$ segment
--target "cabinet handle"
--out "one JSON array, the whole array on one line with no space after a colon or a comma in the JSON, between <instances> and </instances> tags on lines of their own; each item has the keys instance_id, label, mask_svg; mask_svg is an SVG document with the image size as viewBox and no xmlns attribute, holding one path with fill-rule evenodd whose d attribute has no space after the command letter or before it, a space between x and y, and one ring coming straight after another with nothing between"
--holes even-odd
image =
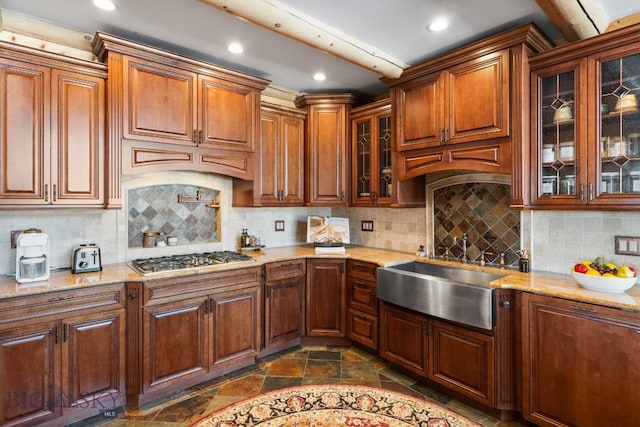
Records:
<instances>
[{"instance_id":1,"label":"cabinet handle","mask_svg":"<svg viewBox=\"0 0 640 427\"><path fill-rule=\"evenodd\" d=\"M192 136L192 142L195 144L197 144L197 129L193 129Z\"/></svg>"},{"instance_id":2,"label":"cabinet handle","mask_svg":"<svg viewBox=\"0 0 640 427\"><path fill-rule=\"evenodd\" d=\"M47 202L49 201L49 197L48 194L49 190L48 188L48 184L45 184L44 189L44 201Z\"/></svg>"},{"instance_id":3,"label":"cabinet handle","mask_svg":"<svg viewBox=\"0 0 640 427\"><path fill-rule=\"evenodd\" d=\"M63 297L57 297L51 298L47 301L50 302L59 302L73 299L73 296L67 296Z\"/></svg>"},{"instance_id":4,"label":"cabinet handle","mask_svg":"<svg viewBox=\"0 0 640 427\"><path fill-rule=\"evenodd\" d=\"M57 199L57 186L55 183L53 186L53 201L55 202Z\"/></svg>"},{"instance_id":5,"label":"cabinet handle","mask_svg":"<svg viewBox=\"0 0 640 427\"><path fill-rule=\"evenodd\" d=\"M571 305L570 308L572 310L578 312L585 313L589 314L596 315L598 314L598 310L596 309L589 308Z\"/></svg>"},{"instance_id":6,"label":"cabinet handle","mask_svg":"<svg viewBox=\"0 0 640 427\"><path fill-rule=\"evenodd\" d=\"M69 325L68 324L64 324L63 335L63 342L67 342L68 340L69 329Z\"/></svg>"},{"instance_id":7,"label":"cabinet handle","mask_svg":"<svg viewBox=\"0 0 640 427\"><path fill-rule=\"evenodd\" d=\"M593 183L589 183L589 201L593 201Z\"/></svg>"},{"instance_id":8,"label":"cabinet handle","mask_svg":"<svg viewBox=\"0 0 640 427\"><path fill-rule=\"evenodd\" d=\"M440 128L439 131L439 140L440 144L443 144L444 142L444 128Z\"/></svg>"},{"instance_id":9,"label":"cabinet handle","mask_svg":"<svg viewBox=\"0 0 640 427\"><path fill-rule=\"evenodd\" d=\"M344 191L342 191L341 194L341 201L344 201L345 199Z\"/></svg>"},{"instance_id":10,"label":"cabinet handle","mask_svg":"<svg viewBox=\"0 0 640 427\"><path fill-rule=\"evenodd\" d=\"M580 201L583 202L585 201L584 196L584 184L580 184Z\"/></svg>"},{"instance_id":11,"label":"cabinet handle","mask_svg":"<svg viewBox=\"0 0 640 427\"><path fill-rule=\"evenodd\" d=\"M444 140L445 145L449 140L449 128L445 128L444 131L445 135Z\"/></svg>"},{"instance_id":12,"label":"cabinet handle","mask_svg":"<svg viewBox=\"0 0 640 427\"><path fill-rule=\"evenodd\" d=\"M204 135L203 130L199 130L198 145L201 145L203 143Z\"/></svg>"}]
</instances>

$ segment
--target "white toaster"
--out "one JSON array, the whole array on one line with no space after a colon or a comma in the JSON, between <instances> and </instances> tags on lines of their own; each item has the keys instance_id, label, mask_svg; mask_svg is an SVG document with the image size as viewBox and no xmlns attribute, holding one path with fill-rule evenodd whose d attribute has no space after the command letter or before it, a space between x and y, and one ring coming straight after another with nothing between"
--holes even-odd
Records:
<instances>
[{"instance_id":1,"label":"white toaster","mask_svg":"<svg viewBox=\"0 0 640 427\"><path fill-rule=\"evenodd\" d=\"M102 270L101 261L100 248L94 244L83 244L73 248L72 252L71 267L71 272L75 273L94 272Z\"/></svg>"}]
</instances>

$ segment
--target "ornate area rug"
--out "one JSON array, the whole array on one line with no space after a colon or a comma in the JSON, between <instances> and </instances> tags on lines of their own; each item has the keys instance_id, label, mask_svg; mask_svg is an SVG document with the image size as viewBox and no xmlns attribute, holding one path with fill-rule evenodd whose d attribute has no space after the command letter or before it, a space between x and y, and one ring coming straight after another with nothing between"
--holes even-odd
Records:
<instances>
[{"instance_id":1,"label":"ornate area rug","mask_svg":"<svg viewBox=\"0 0 640 427\"><path fill-rule=\"evenodd\" d=\"M248 426L271 427L333 427L337 426L366 427L481 427L481 425L442 406L433 402L386 390L368 387L344 385L309 385L275 390L231 405L207 416L192 425L198 427L231 427Z\"/></svg>"}]
</instances>

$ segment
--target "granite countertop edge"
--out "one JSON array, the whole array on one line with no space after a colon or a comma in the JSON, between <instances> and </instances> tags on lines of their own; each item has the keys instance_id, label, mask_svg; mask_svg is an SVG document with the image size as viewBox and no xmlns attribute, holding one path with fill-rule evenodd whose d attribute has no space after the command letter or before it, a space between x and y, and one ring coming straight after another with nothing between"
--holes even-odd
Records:
<instances>
[{"instance_id":1,"label":"granite countertop edge","mask_svg":"<svg viewBox=\"0 0 640 427\"><path fill-rule=\"evenodd\" d=\"M278 262L296 259L319 258L354 259L387 267L411 261L431 263L488 272L502 276L489 284L492 288L516 290L615 308L640 313L640 286L636 285L622 294L591 291L580 287L570 275L538 271L524 273L511 269L502 269L490 266L482 267L475 264L462 264L457 262L420 258L411 253L359 246L349 246L344 254L316 254L313 247L306 245L271 248L246 253L252 256L255 260L194 269L152 274L145 276L138 274L125 263L106 264L100 272L72 274L69 269L52 272L48 281L18 284L12 276L0 277L0 300L44 293L78 289L79 288L130 282L148 282L188 276L193 276L245 268L258 267L271 262Z\"/></svg>"}]
</instances>

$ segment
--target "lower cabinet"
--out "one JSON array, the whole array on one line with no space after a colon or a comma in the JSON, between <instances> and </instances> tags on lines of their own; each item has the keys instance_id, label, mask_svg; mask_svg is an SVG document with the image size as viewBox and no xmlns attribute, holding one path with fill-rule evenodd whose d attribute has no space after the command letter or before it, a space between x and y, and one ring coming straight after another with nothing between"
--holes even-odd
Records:
<instances>
[{"instance_id":1,"label":"lower cabinet","mask_svg":"<svg viewBox=\"0 0 640 427\"><path fill-rule=\"evenodd\" d=\"M347 311L346 315L347 319L347 337L356 343L369 349L375 352L378 350L378 305L376 275L377 264L370 263L352 259L348 259L346 263L347 265Z\"/></svg>"},{"instance_id":2,"label":"lower cabinet","mask_svg":"<svg viewBox=\"0 0 640 427\"><path fill-rule=\"evenodd\" d=\"M129 298L127 308L129 318L127 334L129 349L127 362L129 371L127 387L127 401L132 404L139 404L253 363L261 347L262 313L262 293L260 283L260 267L179 278L128 284L127 291Z\"/></svg>"},{"instance_id":3,"label":"lower cabinet","mask_svg":"<svg viewBox=\"0 0 640 427\"><path fill-rule=\"evenodd\" d=\"M265 311L264 334L264 346L266 350L276 349L277 350L298 344L304 332L303 326L304 316L304 297L306 266L305 258L290 261L269 263L264 265L265 289Z\"/></svg>"},{"instance_id":4,"label":"lower cabinet","mask_svg":"<svg viewBox=\"0 0 640 427\"><path fill-rule=\"evenodd\" d=\"M81 419L113 411L124 403L125 375L124 365L125 353L124 284L117 284L79 290L40 294L33 296L0 301L0 381L3 397L0 407L0 424L25 426L43 423L47 425L65 425Z\"/></svg>"},{"instance_id":5,"label":"lower cabinet","mask_svg":"<svg viewBox=\"0 0 640 427\"><path fill-rule=\"evenodd\" d=\"M511 418L517 409L516 394L515 333L515 291L496 290L495 298L496 312L496 324L492 330L486 330L457 323L446 321L381 301L380 306L380 320L379 353L380 357L412 374L427 384L436 386L472 403L500 418Z\"/></svg>"},{"instance_id":6,"label":"lower cabinet","mask_svg":"<svg viewBox=\"0 0 640 427\"><path fill-rule=\"evenodd\" d=\"M342 338L346 337L346 300L345 261L341 259L332 259L312 258L307 260L306 291L306 336L317 337L329 337Z\"/></svg>"},{"instance_id":7,"label":"lower cabinet","mask_svg":"<svg viewBox=\"0 0 640 427\"><path fill-rule=\"evenodd\" d=\"M640 315L604 307L526 293L522 294L522 316L523 416L528 420L543 426L640 426L640 411L637 406L640 389Z\"/></svg>"}]
</instances>

